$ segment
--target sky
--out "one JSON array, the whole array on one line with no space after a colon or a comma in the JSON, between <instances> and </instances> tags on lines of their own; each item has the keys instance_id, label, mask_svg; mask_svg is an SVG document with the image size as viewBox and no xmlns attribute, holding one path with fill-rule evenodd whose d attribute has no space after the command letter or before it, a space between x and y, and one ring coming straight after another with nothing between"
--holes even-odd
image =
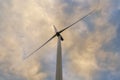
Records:
<instances>
[{"instance_id":1,"label":"sky","mask_svg":"<svg viewBox=\"0 0 120 80\"><path fill-rule=\"evenodd\" d=\"M120 21L120 0L0 0L0 80L55 80L56 57L57 37L49 43L40 50L25 60L23 58L24 56L29 54L41 45L51 37L55 33L53 27L54 24L58 30L60 30L68 26L72 23L85 15L91 11L95 9L96 11L92 14L78 23L61 34L65 40L62 42L63 70L63 80L120 80Z\"/></svg>"}]
</instances>

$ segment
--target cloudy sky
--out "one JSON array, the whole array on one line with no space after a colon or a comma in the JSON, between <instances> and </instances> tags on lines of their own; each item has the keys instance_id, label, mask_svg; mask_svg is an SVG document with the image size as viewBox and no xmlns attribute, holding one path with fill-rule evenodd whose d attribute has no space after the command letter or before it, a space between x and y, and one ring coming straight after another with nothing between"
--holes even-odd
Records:
<instances>
[{"instance_id":1,"label":"cloudy sky","mask_svg":"<svg viewBox=\"0 0 120 80\"><path fill-rule=\"evenodd\" d=\"M56 46L57 42L56 38L49 43L44 47L26 60L22 58L37 48L54 34L54 30L52 26L55 25L59 30L64 28L94 9L96 9L96 12L90 15L86 18L80 22L64 32L62 34L65 40L62 42L63 58L63 80L120 80L120 21L120 0L63 0L0 0L0 80L55 80L55 76L56 54Z\"/></svg>"}]
</instances>

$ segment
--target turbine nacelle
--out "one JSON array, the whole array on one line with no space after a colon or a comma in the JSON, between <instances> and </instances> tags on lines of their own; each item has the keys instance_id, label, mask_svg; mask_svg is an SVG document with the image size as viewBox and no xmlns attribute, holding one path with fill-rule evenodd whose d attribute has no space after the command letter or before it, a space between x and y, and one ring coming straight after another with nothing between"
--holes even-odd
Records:
<instances>
[{"instance_id":1,"label":"turbine nacelle","mask_svg":"<svg viewBox=\"0 0 120 80\"><path fill-rule=\"evenodd\" d=\"M58 38L60 35L61 40L61 41L65 41L64 40L61 34L60 33L59 31L58 33L57 27L56 29L55 25L53 25L56 35Z\"/></svg>"}]
</instances>

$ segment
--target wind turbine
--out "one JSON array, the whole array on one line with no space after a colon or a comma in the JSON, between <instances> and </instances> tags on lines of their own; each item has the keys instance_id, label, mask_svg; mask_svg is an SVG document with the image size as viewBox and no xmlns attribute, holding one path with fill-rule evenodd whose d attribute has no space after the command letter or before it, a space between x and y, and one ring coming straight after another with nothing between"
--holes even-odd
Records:
<instances>
[{"instance_id":1,"label":"wind turbine","mask_svg":"<svg viewBox=\"0 0 120 80\"><path fill-rule=\"evenodd\" d=\"M77 23L91 14L96 10L94 10L88 13L88 14L83 17L79 19L75 22L63 29L59 31L56 29L55 25L53 26L55 31L55 34L48 40L42 45L35 50L27 56L26 57L25 59L29 57L40 49L50 41L51 41L53 38L58 37L57 51L57 55L56 68L56 80L63 80L62 77L63 79L62 74L62 52L61 41L63 41L64 40L61 34L63 32Z\"/></svg>"}]
</instances>

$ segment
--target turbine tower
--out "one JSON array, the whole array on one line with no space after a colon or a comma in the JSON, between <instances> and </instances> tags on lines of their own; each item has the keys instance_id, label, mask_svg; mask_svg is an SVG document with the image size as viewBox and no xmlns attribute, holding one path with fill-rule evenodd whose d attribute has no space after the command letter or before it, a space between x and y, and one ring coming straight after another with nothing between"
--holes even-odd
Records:
<instances>
[{"instance_id":1,"label":"turbine tower","mask_svg":"<svg viewBox=\"0 0 120 80\"><path fill-rule=\"evenodd\" d=\"M54 38L57 36L58 38L57 51L57 55L56 68L56 79L54 80L63 80L62 71L62 52L61 41L63 41L64 40L61 34L63 32L67 29L74 25L80 21L85 18L89 15L93 13L95 10L91 11L88 13L88 14L83 17L79 19L75 22L63 29L59 31L58 32L55 26L53 26L55 31L55 33L51 38L38 48L31 53L27 56L26 55L25 59L29 57L41 48Z\"/></svg>"}]
</instances>

